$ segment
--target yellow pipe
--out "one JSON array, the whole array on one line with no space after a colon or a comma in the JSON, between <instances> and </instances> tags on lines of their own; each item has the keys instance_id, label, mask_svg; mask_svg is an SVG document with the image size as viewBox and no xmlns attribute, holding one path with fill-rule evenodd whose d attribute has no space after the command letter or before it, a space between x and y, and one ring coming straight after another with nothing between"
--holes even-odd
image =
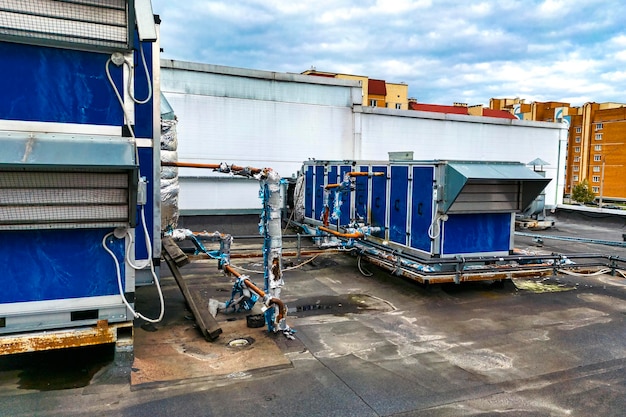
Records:
<instances>
[{"instance_id":1,"label":"yellow pipe","mask_svg":"<svg viewBox=\"0 0 626 417\"><path fill-rule=\"evenodd\" d=\"M348 238L361 238L365 235L361 232L343 233L330 229L326 227L320 226L319 229L323 231L334 235L339 237Z\"/></svg>"}]
</instances>

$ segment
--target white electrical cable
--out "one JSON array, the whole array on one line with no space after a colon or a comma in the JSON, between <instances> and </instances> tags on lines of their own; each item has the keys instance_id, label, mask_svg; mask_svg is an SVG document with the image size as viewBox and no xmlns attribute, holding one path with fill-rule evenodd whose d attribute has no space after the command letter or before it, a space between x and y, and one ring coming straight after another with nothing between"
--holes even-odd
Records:
<instances>
[{"instance_id":1,"label":"white electrical cable","mask_svg":"<svg viewBox=\"0 0 626 417\"><path fill-rule=\"evenodd\" d=\"M147 230L145 216L145 210L142 204L140 210L143 229L145 238L145 242L148 254L148 258L144 265L136 265L132 263L130 253L131 249L133 248L134 240L130 230L126 229L126 235L129 239L129 243L126 250L126 261L133 269L137 270L141 270L147 267L151 263L152 255L152 249L149 234Z\"/></svg>"},{"instance_id":2,"label":"white electrical cable","mask_svg":"<svg viewBox=\"0 0 626 417\"><path fill-rule=\"evenodd\" d=\"M441 230L440 222L441 218L441 216L437 215L431 224L428 229L428 236L433 240L439 237ZM436 229L436 234L435 232Z\"/></svg>"},{"instance_id":3,"label":"white electrical cable","mask_svg":"<svg viewBox=\"0 0 626 417\"><path fill-rule=\"evenodd\" d=\"M120 268L120 264L112 250L107 245L106 241L109 237L115 235L112 231L103 236L105 237L102 240L102 246L107 253L112 257L115 264L115 270L117 277L117 285L123 302L135 318L139 318L151 323L157 323L161 321L165 312L165 302L163 298L163 291L161 290L161 286L154 270L154 263L150 261L150 272L151 272L159 294L159 300L161 304L161 312L158 318L154 319L149 318L138 312L130 305L124 294L124 288L122 285L122 272Z\"/></svg>"},{"instance_id":4,"label":"white electrical cable","mask_svg":"<svg viewBox=\"0 0 626 417\"><path fill-rule=\"evenodd\" d=\"M145 218L144 206L141 204L141 217L148 255L147 263L142 266L135 265L130 260L130 248L133 247L133 237L127 229L125 236L128 236L130 240L125 253L126 263L132 268L137 270L142 269L149 265L159 295L160 303L160 316L156 319L150 319L135 311L125 297L121 279L121 271L116 255L106 246L106 239L114 233L112 232L107 234L103 239L102 244L104 248L112 257L115 263L116 268L119 291L123 301L135 318L139 318L152 323L156 323L161 321L164 315L164 300L160 283L154 268L154 263L152 259L152 248ZM129 116L120 93L110 73L109 66L112 62L116 65L126 65L129 70L129 77L127 85L127 90L130 97L135 104L145 104L152 98L153 92L152 83L150 78L143 48L140 43L139 49L146 76L148 87L148 97L143 100L139 100L134 97L131 89L133 77L133 69L130 63L124 57L121 63L113 62L112 57L108 59L105 65L105 71L109 82L113 89L119 103L122 109L126 125L132 138L136 139L134 130ZM135 145L135 154L136 162L138 165L139 161L138 149Z\"/></svg>"},{"instance_id":5,"label":"white electrical cable","mask_svg":"<svg viewBox=\"0 0 626 417\"><path fill-rule=\"evenodd\" d=\"M362 261L362 256L363 255L359 254L357 260L357 266L359 271L363 276L370 277L374 274L373 273L362 267L361 263Z\"/></svg>"},{"instance_id":6,"label":"white electrical cable","mask_svg":"<svg viewBox=\"0 0 626 417\"><path fill-rule=\"evenodd\" d=\"M135 138L135 134L131 124L130 119L125 107L124 102L114 82L110 73L109 66L113 61L110 57L105 64L105 70L107 78L110 83L112 87L124 114L125 122L126 126L127 126L132 137ZM124 60L125 64L127 62Z\"/></svg>"},{"instance_id":7,"label":"white electrical cable","mask_svg":"<svg viewBox=\"0 0 626 417\"><path fill-rule=\"evenodd\" d=\"M561 269L557 270L561 273L568 275L579 277L585 277L601 275L611 272L611 268L604 268L597 271L590 273L580 273L563 269Z\"/></svg>"},{"instance_id":8,"label":"white electrical cable","mask_svg":"<svg viewBox=\"0 0 626 417\"><path fill-rule=\"evenodd\" d=\"M152 83L150 78L143 48L140 43L139 47L140 53L146 77L148 88L148 94L147 98L143 100L139 100L135 98L131 88L132 87L133 73L132 69L129 63L125 59L123 63L129 67L129 79L127 84L127 88L129 96L136 104L146 104L152 97L153 92L152 89Z\"/></svg>"}]
</instances>

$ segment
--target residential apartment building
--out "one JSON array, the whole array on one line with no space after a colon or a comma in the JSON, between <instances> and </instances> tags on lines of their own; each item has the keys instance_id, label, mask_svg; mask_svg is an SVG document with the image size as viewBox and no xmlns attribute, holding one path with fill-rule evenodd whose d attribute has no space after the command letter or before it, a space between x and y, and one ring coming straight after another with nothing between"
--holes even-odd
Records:
<instances>
[{"instance_id":1,"label":"residential apartment building","mask_svg":"<svg viewBox=\"0 0 626 417\"><path fill-rule=\"evenodd\" d=\"M565 188L564 193L569 195L575 185L583 181L587 180L596 197L603 200L626 201L626 135L626 103L598 103L590 102L578 107L565 102L539 102L525 103L523 99L502 99L492 98L490 102L490 108L509 111L520 119L551 122L567 122L569 126Z\"/></svg>"},{"instance_id":2,"label":"residential apartment building","mask_svg":"<svg viewBox=\"0 0 626 417\"><path fill-rule=\"evenodd\" d=\"M318 71L314 68L301 73L304 75L318 76L361 81L363 94L362 105L365 106L389 108L403 110L408 110L408 85L404 83L389 83L384 80L372 79L366 76L336 73Z\"/></svg>"}]
</instances>

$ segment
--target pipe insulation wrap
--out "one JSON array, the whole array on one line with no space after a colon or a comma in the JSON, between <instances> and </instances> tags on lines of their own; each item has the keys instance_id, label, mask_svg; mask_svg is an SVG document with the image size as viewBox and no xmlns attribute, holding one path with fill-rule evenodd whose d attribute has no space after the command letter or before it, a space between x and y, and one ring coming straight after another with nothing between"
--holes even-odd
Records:
<instances>
[{"instance_id":1,"label":"pipe insulation wrap","mask_svg":"<svg viewBox=\"0 0 626 417\"><path fill-rule=\"evenodd\" d=\"M178 223L179 215L178 199L180 189L178 175L178 168L174 166L164 166L164 163L173 162L177 162L178 158L177 149L177 119L172 120L161 120L160 154L161 162L160 185L161 207L161 230L166 230L169 228L176 228Z\"/></svg>"}]
</instances>

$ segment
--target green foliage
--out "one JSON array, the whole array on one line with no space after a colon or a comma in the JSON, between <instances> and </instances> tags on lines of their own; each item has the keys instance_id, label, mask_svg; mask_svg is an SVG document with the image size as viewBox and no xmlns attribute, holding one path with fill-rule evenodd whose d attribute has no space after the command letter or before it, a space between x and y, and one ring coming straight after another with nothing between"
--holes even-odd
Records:
<instances>
[{"instance_id":1,"label":"green foliage","mask_svg":"<svg viewBox=\"0 0 626 417\"><path fill-rule=\"evenodd\" d=\"M581 203L588 203L592 202L595 198L595 194L591 190L588 183L587 178L580 183L574 186L572 193L572 199Z\"/></svg>"}]
</instances>

